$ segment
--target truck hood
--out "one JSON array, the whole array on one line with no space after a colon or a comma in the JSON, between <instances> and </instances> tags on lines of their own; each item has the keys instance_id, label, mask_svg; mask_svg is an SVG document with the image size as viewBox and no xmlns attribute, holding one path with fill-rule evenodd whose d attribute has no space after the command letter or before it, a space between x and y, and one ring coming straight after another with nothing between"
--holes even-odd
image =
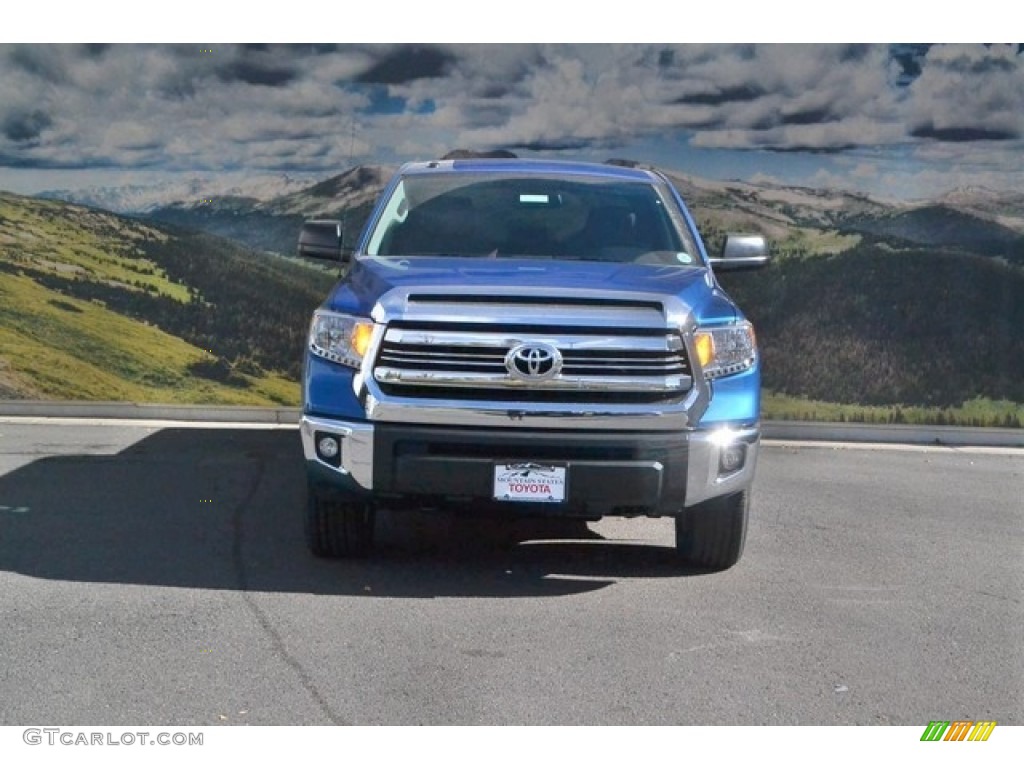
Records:
<instances>
[{"instance_id":1,"label":"truck hood","mask_svg":"<svg viewBox=\"0 0 1024 768\"><path fill-rule=\"evenodd\" d=\"M428 291L479 289L482 294L494 289L528 295L557 294L560 289L591 290L604 295L639 293L655 296L673 296L682 300L701 321L725 322L736 317L732 305L720 291L706 268L698 266L676 266L555 260L422 257L396 259L364 257L355 261L347 278L339 284L325 303L325 307L342 312L368 316L380 295L395 288L421 288Z\"/></svg>"}]
</instances>

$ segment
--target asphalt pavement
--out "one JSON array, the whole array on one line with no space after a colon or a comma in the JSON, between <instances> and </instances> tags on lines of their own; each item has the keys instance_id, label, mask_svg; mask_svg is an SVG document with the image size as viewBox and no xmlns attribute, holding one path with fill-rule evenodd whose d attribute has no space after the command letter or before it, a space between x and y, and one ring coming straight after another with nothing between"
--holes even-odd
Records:
<instances>
[{"instance_id":1,"label":"asphalt pavement","mask_svg":"<svg viewBox=\"0 0 1024 768\"><path fill-rule=\"evenodd\" d=\"M55 723L82 725L551 724L925 725L935 719L997 720L1001 725L1024 725L1024 450L767 444L761 454L746 552L738 566L719 575L681 570L673 561L671 520L612 520L586 525L381 514L378 556L366 561L322 561L307 554L302 535L303 473L298 433L287 427L8 420L0 425L0 725Z\"/></svg>"}]
</instances>

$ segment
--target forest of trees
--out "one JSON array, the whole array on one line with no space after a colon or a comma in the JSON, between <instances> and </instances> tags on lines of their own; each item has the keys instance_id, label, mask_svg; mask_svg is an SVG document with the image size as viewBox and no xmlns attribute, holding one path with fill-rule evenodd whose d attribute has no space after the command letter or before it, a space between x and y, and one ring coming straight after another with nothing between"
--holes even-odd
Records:
<instances>
[{"instance_id":1,"label":"forest of trees","mask_svg":"<svg viewBox=\"0 0 1024 768\"><path fill-rule=\"evenodd\" d=\"M761 272L720 274L720 281L755 324L764 358L764 385L773 391L818 400L865 405L901 405L953 406L975 397L1024 401L1024 270L992 258L951 251L917 248L894 250L881 244L867 242L838 255L780 259Z\"/></svg>"}]
</instances>

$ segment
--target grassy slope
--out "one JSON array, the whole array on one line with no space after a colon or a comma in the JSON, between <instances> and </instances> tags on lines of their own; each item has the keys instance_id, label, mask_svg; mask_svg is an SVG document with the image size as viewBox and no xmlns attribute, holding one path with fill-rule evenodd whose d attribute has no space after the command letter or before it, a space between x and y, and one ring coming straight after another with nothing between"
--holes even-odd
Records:
<instances>
[{"instance_id":1,"label":"grassy slope","mask_svg":"<svg viewBox=\"0 0 1024 768\"><path fill-rule=\"evenodd\" d=\"M156 228L102 212L55 202L32 200L0 192L0 398L25 398L265 405L298 403L298 386L293 377L257 366L248 373L233 370L229 383L196 376L189 366L216 359L207 348L166 332L141 318L126 316L107 307L105 302L75 297L75 289L98 286L122 296L148 298L187 310L191 298L189 285L172 277L158 264L143 254L174 239Z\"/></svg>"},{"instance_id":2,"label":"grassy slope","mask_svg":"<svg viewBox=\"0 0 1024 768\"><path fill-rule=\"evenodd\" d=\"M196 236L63 203L22 198L0 192L0 399L16 397L190 403L289 404L297 402L296 366L306 316L334 278L279 259L268 260L214 238ZM791 224L775 265L764 273L721 276L758 326L766 363L766 418L1014 426L1024 421L1019 368L1024 355L1016 329L1024 325L1024 271L1006 264L955 254L892 251L833 230ZM217 363L231 375L219 381L194 375L197 362ZM713 220L702 222L714 240L720 229ZM794 354L805 362L792 366Z\"/></svg>"},{"instance_id":3,"label":"grassy slope","mask_svg":"<svg viewBox=\"0 0 1024 768\"><path fill-rule=\"evenodd\" d=\"M974 398L954 407L941 408L907 405L881 406L866 406L829 402L780 394L769 390L764 392L762 402L762 415L764 419L885 424L947 425L986 427L1008 427L1019 428L1024 426L1024 404L1006 400L994 400L982 397Z\"/></svg>"},{"instance_id":4,"label":"grassy slope","mask_svg":"<svg viewBox=\"0 0 1024 768\"><path fill-rule=\"evenodd\" d=\"M7 372L0 372L0 387L7 388L6 396L52 399L187 403L248 404L294 403L297 398L296 384L276 375L252 377L247 388L231 387L189 375L188 366L209 354L158 329L117 314L97 304L66 297L54 298L55 294L26 277L0 274L0 356L6 363Z\"/></svg>"},{"instance_id":5,"label":"grassy slope","mask_svg":"<svg viewBox=\"0 0 1024 768\"><path fill-rule=\"evenodd\" d=\"M53 201L36 200L0 193L0 255L6 261L54 274L107 282L137 290L151 290L181 301L189 299L185 287L171 282L157 265L143 257L140 245L148 241L165 241L168 237L158 230L103 212Z\"/></svg>"}]
</instances>

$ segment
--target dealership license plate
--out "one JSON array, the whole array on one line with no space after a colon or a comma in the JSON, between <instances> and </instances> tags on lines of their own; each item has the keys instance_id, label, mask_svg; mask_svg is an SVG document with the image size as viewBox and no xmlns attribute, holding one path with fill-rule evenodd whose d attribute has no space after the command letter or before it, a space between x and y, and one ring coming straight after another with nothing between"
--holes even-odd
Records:
<instances>
[{"instance_id":1,"label":"dealership license plate","mask_svg":"<svg viewBox=\"0 0 1024 768\"><path fill-rule=\"evenodd\" d=\"M505 501L555 503L564 501L566 496L566 467L547 465L531 462L496 464L494 474L494 499Z\"/></svg>"}]
</instances>

